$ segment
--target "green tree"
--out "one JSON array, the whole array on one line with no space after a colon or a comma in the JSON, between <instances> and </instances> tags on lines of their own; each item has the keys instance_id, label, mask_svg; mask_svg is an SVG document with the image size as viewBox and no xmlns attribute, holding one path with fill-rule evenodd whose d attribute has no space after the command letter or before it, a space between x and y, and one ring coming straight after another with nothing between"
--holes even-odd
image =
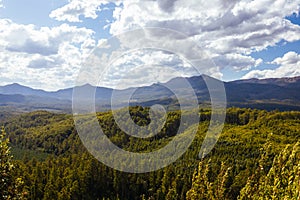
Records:
<instances>
[{"instance_id":1,"label":"green tree","mask_svg":"<svg viewBox=\"0 0 300 200\"><path fill-rule=\"evenodd\" d=\"M300 153L300 143L298 142L291 148L289 144L281 153L274 158L271 168L266 173L262 173L263 167L264 166L260 165L256 172L248 181L245 187L241 190L239 198L240 200L249 199L285 199L298 200L300 197L300 159L299 161ZM262 158L265 159L265 155L262 155ZM248 193L252 193L251 197Z\"/></svg>"},{"instance_id":2,"label":"green tree","mask_svg":"<svg viewBox=\"0 0 300 200\"><path fill-rule=\"evenodd\" d=\"M210 200L227 199L226 196L227 183L229 180L229 174L230 168L226 167L225 163L221 163L221 168L219 173L215 180L210 176L212 176L211 165L210 161L206 164L205 165L203 160L199 164L198 168L195 172L193 176L192 187L187 193L186 199L191 200L208 199Z\"/></svg>"},{"instance_id":3,"label":"green tree","mask_svg":"<svg viewBox=\"0 0 300 200\"><path fill-rule=\"evenodd\" d=\"M175 188L171 188L168 192L166 196L166 200L177 200L178 199L178 195Z\"/></svg>"},{"instance_id":4,"label":"green tree","mask_svg":"<svg viewBox=\"0 0 300 200\"><path fill-rule=\"evenodd\" d=\"M13 164L12 157L10 154L9 141L6 137L6 133L5 132L4 127L1 128L0 141L0 199L25 199L25 192L23 192L23 182L21 178L15 178L13 174L14 166Z\"/></svg>"}]
</instances>

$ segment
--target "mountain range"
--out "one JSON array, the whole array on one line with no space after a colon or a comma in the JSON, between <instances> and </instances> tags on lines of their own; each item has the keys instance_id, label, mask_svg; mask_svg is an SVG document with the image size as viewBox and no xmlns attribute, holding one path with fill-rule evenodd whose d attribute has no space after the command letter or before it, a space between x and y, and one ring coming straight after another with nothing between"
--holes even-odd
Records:
<instances>
[{"instance_id":1,"label":"mountain range","mask_svg":"<svg viewBox=\"0 0 300 200\"><path fill-rule=\"evenodd\" d=\"M279 110L300 110L300 75L299 77L287 78L255 79L240 80L227 82L223 82L225 87L228 106L245 107L270 110L278 109ZM204 107L210 105L210 95L203 77L216 81L220 81L204 75L185 78L181 77L174 78L165 83L158 83L148 86L124 89L122 90L114 90L110 88L100 87L95 88L96 109L100 111L110 109L112 92L118 101L117 103L119 107L128 106L126 96L131 96L130 105L135 105L150 106L154 104L158 104L167 105L175 108L178 103L173 91L167 88L176 88L176 93L182 95L187 95L183 98L190 99L189 94L184 86L184 81L188 81L192 87L198 99L199 104ZM0 86L0 107L20 110L24 111L41 110L39 109L66 112L71 112L73 88L69 88L51 92L35 89L15 83L10 85ZM94 88L93 86L88 84L77 87L89 89Z\"/></svg>"}]
</instances>

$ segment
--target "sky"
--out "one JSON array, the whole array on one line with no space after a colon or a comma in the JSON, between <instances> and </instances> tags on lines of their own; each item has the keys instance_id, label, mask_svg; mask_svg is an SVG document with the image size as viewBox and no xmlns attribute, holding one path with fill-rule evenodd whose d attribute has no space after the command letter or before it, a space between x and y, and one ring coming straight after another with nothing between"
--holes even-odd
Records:
<instances>
[{"instance_id":1,"label":"sky","mask_svg":"<svg viewBox=\"0 0 300 200\"><path fill-rule=\"evenodd\" d=\"M189 58L183 58L181 52L189 57L198 53L190 45L190 40L199 46L211 62L199 62L200 72L225 81L253 78L272 78L300 76L300 0L160 0L23 0L0 0L0 85L17 83L39 89L53 91L74 86L82 69L99 48L105 48L113 42L112 38L118 38L119 45L109 54L96 54L102 59L103 63L109 63L99 78L99 86L122 88L145 85L158 82L164 82L176 76L189 76L198 75L199 71L190 69L194 66L189 65ZM160 49L138 49L139 37L129 37L121 39L126 32L138 29L144 29L150 39L162 41L159 37L163 38ZM162 29L159 35L147 31L148 26ZM163 30L175 31L185 36L179 37L168 33ZM169 52L163 50L166 45L175 51ZM123 52L127 50L123 56L113 57L119 52ZM199 53L199 60L204 58ZM111 58L116 58L113 63Z\"/></svg>"}]
</instances>

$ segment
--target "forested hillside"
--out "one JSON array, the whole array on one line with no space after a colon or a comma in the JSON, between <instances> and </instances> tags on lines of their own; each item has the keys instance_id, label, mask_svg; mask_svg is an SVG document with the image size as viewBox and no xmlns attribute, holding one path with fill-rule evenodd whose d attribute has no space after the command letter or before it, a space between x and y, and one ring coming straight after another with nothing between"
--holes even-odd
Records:
<instances>
[{"instance_id":1,"label":"forested hillside","mask_svg":"<svg viewBox=\"0 0 300 200\"><path fill-rule=\"evenodd\" d=\"M209 124L210 111L203 109L199 111L201 119L196 137L186 153L174 163L158 171L141 174L135 174L120 172L105 166L91 156L82 144L76 132L72 116L65 114L55 114L44 111L38 111L15 116L5 117L1 122L8 136L15 165L13 176L20 178L24 183L25 198L32 199L109 199L113 200L120 199L130 200L139 199L256 199L300 199L300 193L300 112L293 111L287 112L255 110L250 109L230 108L227 113L225 127L214 149L202 161L198 155ZM100 124L105 133L115 144L124 149L135 152L148 152L166 145L176 133L179 125L181 113L178 111L168 112L167 122L161 132L154 137L146 139L139 139L128 136L120 130L114 120L111 112L96 113ZM130 113L137 125L149 124L149 109L137 106L130 108Z\"/></svg>"}]
</instances>

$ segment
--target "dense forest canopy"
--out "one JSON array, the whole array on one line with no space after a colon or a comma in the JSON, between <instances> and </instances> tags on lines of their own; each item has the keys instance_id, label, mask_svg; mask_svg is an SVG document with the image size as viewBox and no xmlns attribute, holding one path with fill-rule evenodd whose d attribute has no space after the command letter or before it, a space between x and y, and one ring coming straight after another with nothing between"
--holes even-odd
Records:
<instances>
[{"instance_id":1,"label":"dense forest canopy","mask_svg":"<svg viewBox=\"0 0 300 200\"><path fill-rule=\"evenodd\" d=\"M223 131L215 147L204 159L200 159L198 155L208 127L210 118L210 109L203 109L199 110L200 118L199 127L195 139L185 154L172 164L162 169L153 172L138 174L127 173L114 170L104 165L91 156L82 144L75 128L72 116L67 114L56 114L44 111L38 111L7 117L3 117L1 122L5 129L14 160L9 161L14 163L13 177L23 182L22 189L26 193L22 198L35 199L126 199L232 199L299 199L300 195L300 164L299 160L300 154L299 144L300 138L300 112L294 111L284 112L274 111L268 112L263 110L230 108L227 111L226 121ZM148 152L165 146L175 135L179 126L181 113L177 111L167 112L167 121L160 133L153 137L145 139L131 137L122 131L115 122L111 112L105 112L97 113L97 117L104 132L114 144L129 151L136 152ZM144 125L149 123L149 108L137 106L130 108L130 114L137 125Z\"/></svg>"}]
</instances>

